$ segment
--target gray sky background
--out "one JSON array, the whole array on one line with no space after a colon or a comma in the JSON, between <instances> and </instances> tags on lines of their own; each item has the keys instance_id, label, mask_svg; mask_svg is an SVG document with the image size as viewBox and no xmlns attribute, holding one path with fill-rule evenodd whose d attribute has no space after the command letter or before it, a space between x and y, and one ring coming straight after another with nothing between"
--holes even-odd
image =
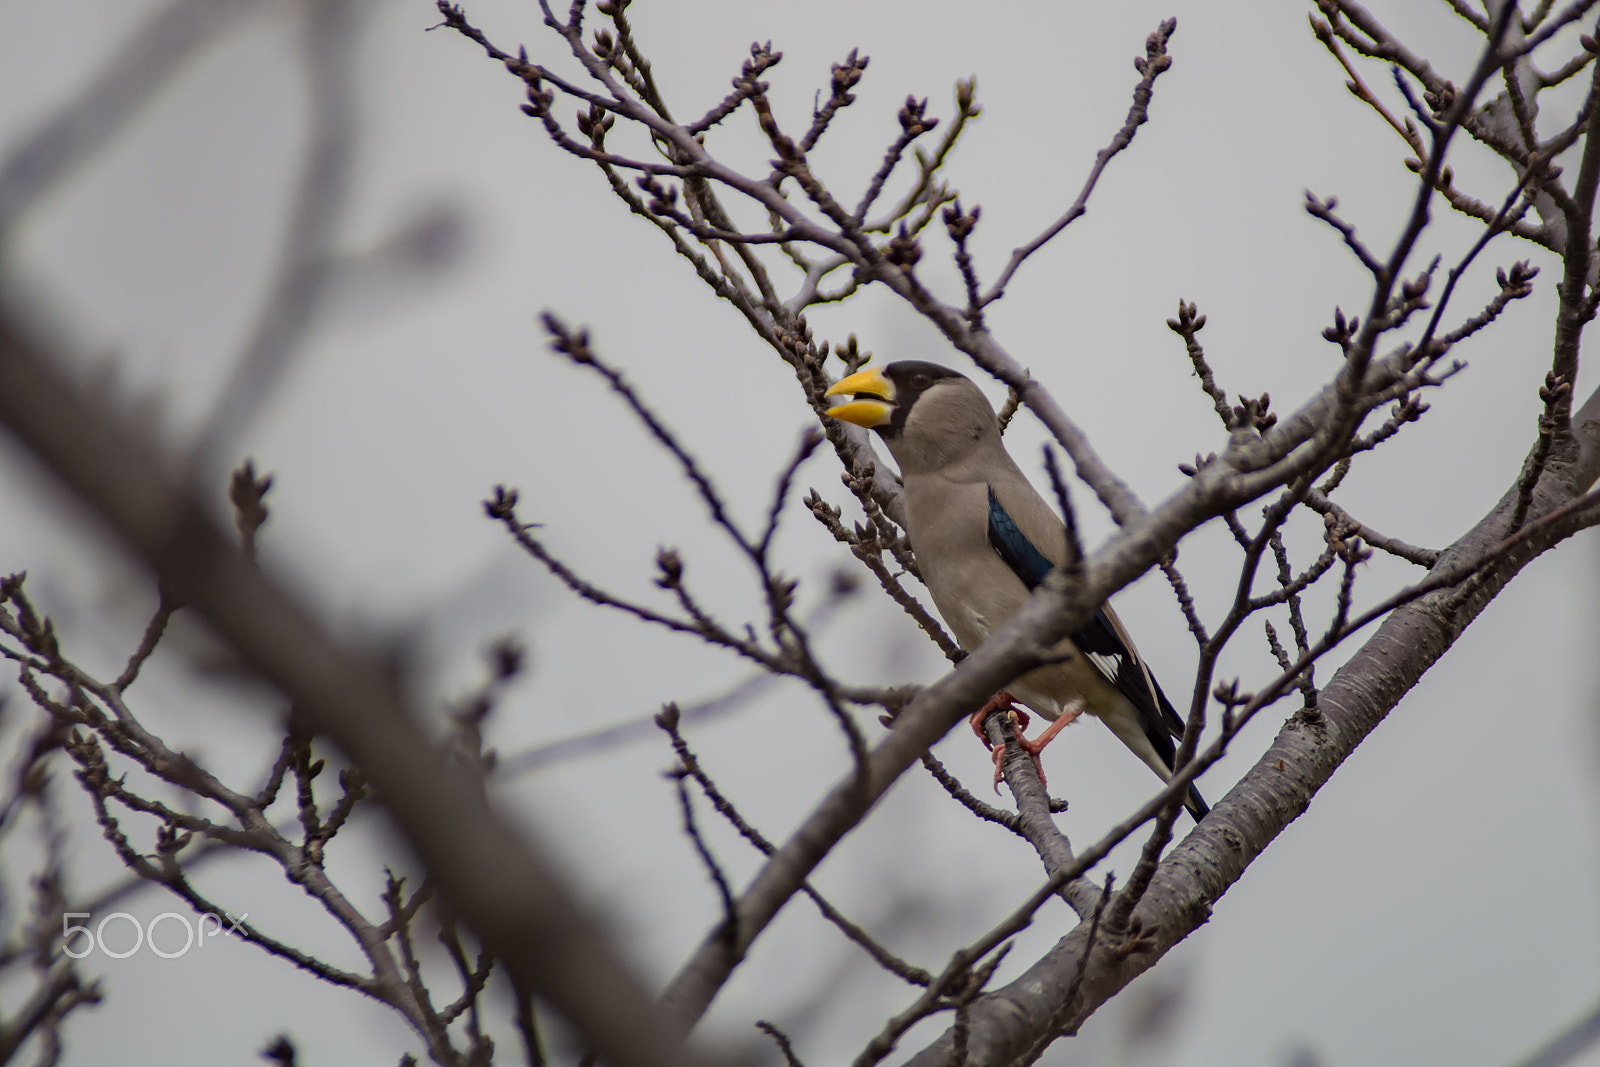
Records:
<instances>
[{"instance_id":1,"label":"gray sky background","mask_svg":"<svg viewBox=\"0 0 1600 1067\"><path fill-rule=\"evenodd\" d=\"M746 521L758 522L775 473L810 417L784 368L648 227L629 217L592 167L559 153L518 109L521 86L415 0L370 3L353 63L359 88L357 166L338 245L360 257L420 218L458 219L464 244L447 269L403 271L342 289L316 322L294 368L223 463L248 455L278 477L262 548L270 566L350 631L408 641L420 684L436 703L476 682L485 641L509 630L530 644L533 666L492 722L503 755L721 692L749 673L730 657L579 604L518 553L478 506L496 482L517 486L551 549L605 587L649 599L655 547L679 545L693 586L730 621L761 617L750 576L717 539L676 470L596 382L549 355L536 315L546 308L583 325L704 461ZM832 63L859 47L873 63L817 159L851 199L878 162L907 92L948 117L955 79L976 74L983 111L950 171L966 202L984 207L973 247L985 276L1071 202L1096 152L1123 120L1145 36L1167 15L1180 20L1147 127L1106 176L1086 216L1025 268L989 320L1004 345L1041 377L1147 503L1179 487L1177 464L1224 441L1167 320L1182 297L1210 317L1202 337L1223 385L1289 409L1332 374L1338 350L1319 338L1335 307L1365 308L1364 275L1335 234L1303 212L1303 189L1333 196L1374 247L1387 249L1414 193L1401 142L1350 96L1296 4L745 2L639 0L629 11L667 97L694 114L721 98L753 40L770 41L786 58L767 77L781 119L801 127ZM1593 1003L1600 984L1600 732L1596 728L1595 536L1590 532L1528 568L1219 904L1210 924L1041 1063L1282 1064L1304 1049L1328 1066L1392 1063L1508 1064ZM245 340L273 262L308 123L299 49L302 5L285 2L242 24L188 65L122 135L29 215L4 265L8 298L41 317L175 446L197 432ZM294 1033L306 1063L391 1064L415 1045L395 1015L235 943L178 958L94 959L109 998L68 1026L70 1062L245 1063L278 1030ZM679 829L666 743L654 738L506 781L504 803L558 846L647 972L663 981L716 918L716 898ZM1537 257L1540 289L1462 353L1471 364L1393 444L1358 463L1342 501L1363 522L1417 544L1441 546L1492 506L1532 442L1552 326L1554 263ZM833 901L925 967L992 925L1042 878L1026 845L978 825L924 776L910 775L820 871ZM707 1030L745 1042L757 1017L786 1025L813 1066L848 1057L911 996L796 901L715 1005ZM23 570L75 654L90 667L121 662L155 597L8 442L0 442L0 572ZM754 823L781 839L848 762L839 731L816 703L785 686L691 737L709 767ZM155 6L143 0L0 0L0 154L74 94ZM193 634L177 637L134 692L153 729L246 781L271 762L273 697L203 675ZM1096 723L1071 729L1045 759L1073 842L1088 843L1153 790L1154 779ZM899 683L937 678L943 660L894 606L864 589L822 634L830 664L845 678ZM229 860L200 878L233 911L346 964L356 955L273 867ZM880 291L810 316L818 337L967 368L930 328ZM1192 676L1194 646L1165 582L1145 578L1117 603L1170 693ZM1372 10L1459 83L1474 60L1472 32L1441 5L1394 0ZM814 604L847 555L798 507L780 537L783 565ZM529 0L473 0L467 11L497 42L557 63L562 53ZM1184 544L1181 562L1208 618L1219 617L1237 568L1225 539L1209 528ZM373 905L392 849L371 819L332 853L334 875ZM1257 721L1200 785L1214 802L1252 762L1292 704ZM1183 1006L1159 1048L1128 1043L1129 1019L1176 988ZM74 831L79 891L119 873L91 821ZM1023 935L999 978L1012 976L1068 927L1058 904ZM1461 142L1459 182L1498 202L1509 176ZM1538 250L1496 244L1458 297L1464 315L1493 290L1492 268ZM769 157L745 114L712 144L754 170ZM959 730L939 753L971 786L987 782L987 757ZM1259 685L1271 666L1258 635L1244 637L1223 672ZM1440 211L1424 246L1452 261L1477 234ZM713 848L740 879L756 869L752 852L705 813ZM1376 558L1357 587L1361 603L1381 600L1405 571ZM842 503L836 462L819 454L799 481ZM1013 453L1036 474L1040 428L1021 418L1011 432ZM1109 525L1086 490L1077 496L1091 544ZM948 292L945 242L933 237L923 264ZM149 891L127 909L144 917L182 907ZM1318 550L1320 523L1303 522L1298 559Z\"/></svg>"}]
</instances>

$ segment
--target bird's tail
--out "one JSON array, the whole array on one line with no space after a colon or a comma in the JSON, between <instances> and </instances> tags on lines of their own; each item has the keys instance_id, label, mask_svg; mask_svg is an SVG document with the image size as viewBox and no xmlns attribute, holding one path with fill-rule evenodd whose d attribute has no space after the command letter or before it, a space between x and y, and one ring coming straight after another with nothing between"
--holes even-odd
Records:
<instances>
[{"instance_id":1,"label":"bird's tail","mask_svg":"<svg viewBox=\"0 0 1600 1067\"><path fill-rule=\"evenodd\" d=\"M1197 823L1207 815L1210 810L1209 806L1200 794L1195 786L1191 785L1184 806Z\"/></svg>"}]
</instances>

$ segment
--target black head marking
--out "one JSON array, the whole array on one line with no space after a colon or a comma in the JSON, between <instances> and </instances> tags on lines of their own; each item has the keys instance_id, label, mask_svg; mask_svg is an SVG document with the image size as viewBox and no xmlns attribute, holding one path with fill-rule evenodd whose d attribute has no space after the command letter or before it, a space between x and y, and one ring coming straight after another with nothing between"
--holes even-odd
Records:
<instances>
[{"instance_id":1,"label":"black head marking","mask_svg":"<svg viewBox=\"0 0 1600 1067\"><path fill-rule=\"evenodd\" d=\"M895 388L895 408L890 421L877 429L886 437L899 435L903 430L910 410L920 396L939 381L949 379L960 379L964 376L948 368L926 361L908 360L893 362L882 367L882 374L891 381Z\"/></svg>"}]
</instances>

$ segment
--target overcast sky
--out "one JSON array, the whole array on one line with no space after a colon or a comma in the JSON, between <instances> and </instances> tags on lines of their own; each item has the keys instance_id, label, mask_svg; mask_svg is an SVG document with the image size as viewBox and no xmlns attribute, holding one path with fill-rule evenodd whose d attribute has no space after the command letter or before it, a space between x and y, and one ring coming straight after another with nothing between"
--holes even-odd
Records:
<instances>
[{"instance_id":1,"label":"overcast sky","mask_svg":"<svg viewBox=\"0 0 1600 1067\"><path fill-rule=\"evenodd\" d=\"M713 473L744 521L759 522L776 471L810 418L788 371L586 164L559 153L521 111L521 84L438 22L431 3L371 2L352 53L354 173L334 243L366 270L333 290L281 385L235 427L220 470L246 455L277 476L262 547L269 566L350 633L405 642L418 682L435 706L477 681L485 642L512 631L531 647L532 670L496 713L490 740L505 755L721 693L749 676L745 664L574 600L517 551L478 505L497 482L517 486L551 550L607 588L649 599L656 546L678 545L695 588L729 620L761 619L753 585L674 468L598 382L552 357L536 320L547 308L591 332ZM816 161L850 198L876 166L908 92L948 117L955 80L976 75L982 112L949 173L983 218L972 245L985 276L1071 202L1096 152L1123 121L1145 37L1166 16L1180 20L1147 126L1102 182L1088 214L1024 269L989 319L1001 342L1051 388L1116 470L1151 504L1181 485L1177 464L1225 443L1167 320L1180 298L1200 303L1209 355L1225 387L1290 409L1334 373L1338 349L1319 338L1335 307L1365 308L1366 279L1337 236L1302 211L1304 189L1332 196L1375 247L1387 249L1415 193L1400 140L1354 100L1296 4L759 2L640 0L629 10L664 93L690 115L720 99L755 39L785 53L767 78L780 119L801 128L832 64L857 47L873 62ZM1596 723L1596 538L1590 532L1535 563L1510 586L1217 906L1213 921L1041 1063L1215 1064L1510 1063L1594 1003L1600 984L1600 738ZM204 425L261 309L310 125L301 50L304 4L265 4L189 62L123 133L30 211L1 262L5 298L33 315L176 449ZM279 1030L294 1033L306 1064L391 1064L418 1044L389 1011L234 943L176 958L91 959L108 999L72 1019L66 1063L129 1062L212 1063L245 1062ZM1492 266L1531 256L1543 268L1537 292L1463 352L1468 370L1426 398L1433 410L1350 476L1344 506L1381 531L1434 548L1461 534L1511 483L1532 440L1552 328L1556 265L1532 246L1493 245L1460 296L1464 310L1493 291ZM717 901L678 825L666 743L650 736L507 780L501 799L558 846L646 972L663 982L717 917ZM1042 878L1027 846L976 822L923 775L909 775L822 869L818 881L843 909L927 968L1011 910ZM912 997L796 901L773 927L707 1018L707 1030L743 1042L758 1017L789 1027L807 1064L844 1061ZM0 440L0 573L21 570L87 667L121 662L154 602L153 592L8 442ZM838 729L817 703L782 685L690 736L725 789L769 836L781 839L849 763ZM0 157L82 88L158 5L141 0L0 0ZM245 782L271 761L274 697L208 676L201 635L178 633L134 692L151 728ZM1098 724L1082 723L1046 754L1052 788L1072 802L1060 825L1084 845L1151 793L1156 781ZM842 678L885 683L931 682L944 662L895 606L865 589L828 622L820 644ZM267 929L354 966L355 950L269 865L232 860L204 872L201 884ZM972 368L892 296L871 292L809 316L819 338ZM1147 576L1117 603L1169 693L1187 689L1196 652L1168 588ZM1394 0L1371 9L1459 84L1474 61L1472 32L1441 4ZM782 562L813 606L849 557L797 506L779 538ZM499 43L559 64L564 53L530 0L472 0L466 10ZM332 851L334 876L372 906L395 851L371 819ZM1225 539L1208 529L1184 544L1181 562L1208 618L1220 618L1237 569ZM1293 706L1264 713L1200 786L1214 803L1251 764ZM114 881L119 868L90 821L73 831L76 890ZM998 981L1008 980L1071 925L1058 904L1021 937ZM1124 1036L1142 1004L1182 992L1166 1041L1135 1047ZM961 729L938 752L971 786L987 787L987 756ZM769 156L744 115L712 147L757 173ZM1457 179L1498 202L1509 174L1462 146ZM1477 231L1443 216L1423 252L1460 256ZM1381 558L1367 567L1357 600L1376 603L1407 573ZM1250 644L1224 665L1249 688L1270 678L1267 651ZM836 461L819 453L799 481L842 504ZM758 857L717 825L711 845L740 879ZM1041 431L1021 418L1007 440L1035 476ZM426 223L431 254L396 259L392 238ZM145 918L182 906L150 890L126 909ZM1092 544L1110 525L1081 490L1081 521ZM1297 526L1301 563L1320 549L1320 521ZM936 284L949 280L937 235L924 261Z\"/></svg>"}]
</instances>

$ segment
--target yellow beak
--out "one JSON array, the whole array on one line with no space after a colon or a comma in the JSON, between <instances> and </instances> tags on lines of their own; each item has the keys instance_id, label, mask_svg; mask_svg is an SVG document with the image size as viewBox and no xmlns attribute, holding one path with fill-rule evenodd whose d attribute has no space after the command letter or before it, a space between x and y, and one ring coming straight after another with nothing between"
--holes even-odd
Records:
<instances>
[{"instance_id":1,"label":"yellow beak","mask_svg":"<svg viewBox=\"0 0 1600 1067\"><path fill-rule=\"evenodd\" d=\"M831 417L869 428L885 425L891 421L894 410L895 388L892 382L884 376L877 367L864 369L844 378L827 390L825 396L854 395L856 399L831 408L826 414Z\"/></svg>"}]
</instances>

